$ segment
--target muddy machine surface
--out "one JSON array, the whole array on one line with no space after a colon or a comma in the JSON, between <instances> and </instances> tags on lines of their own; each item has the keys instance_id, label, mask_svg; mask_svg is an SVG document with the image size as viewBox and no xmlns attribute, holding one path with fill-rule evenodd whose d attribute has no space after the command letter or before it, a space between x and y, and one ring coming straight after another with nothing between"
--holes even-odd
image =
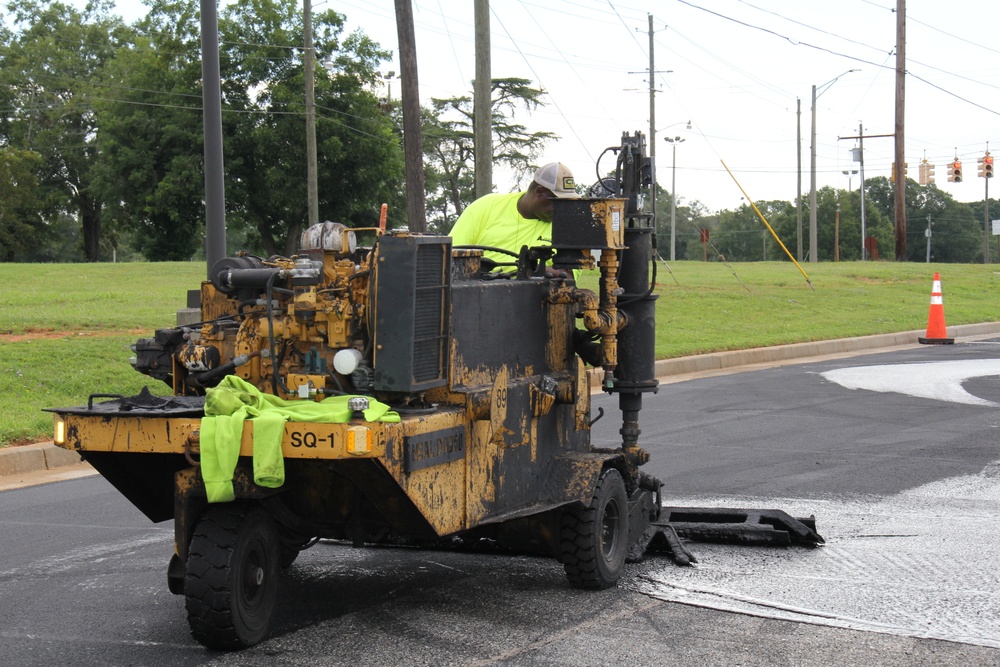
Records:
<instances>
[{"instance_id":1,"label":"muddy machine surface","mask_svg":"<svg viewBox=\"0 0 1000 667\"><path fill-rule=\"evenodd\" d=\"M79 453L152 521L175 520L175 548L167 568L169 589L184 596L193 637L209 647L236 649L256 644L268 634L279 593L280 571L318 539L433 546L447 540L486 540L512 550L550 555L562 562L571 585L599 590L616 584L626 561L659 544L681 562L690 559L660 505L660 483L640 470L648 457L640 445L639 415L643 394L655 391L654 352L653 234L638 193L648 183L651 169L642 134L622 136L614 178L602 180L604 197L555 201L551 243L522 250L499 267L476 248L453 248L449 237L374 231L372 247L356 247L355 230L329 222L308 229L294 258L239 256L218 261L200 291L201 323L161 330L135 344L134 368L171 386L172 396L93 394L85 406L56 409L56 442ZM612 450L591 447L590 383L583 358L596 367L602 389L619 395L622 443ZM738 512L711 516L691 512L675 518L682 534L695 535L707 520L716 534L744 541ZM572 278L553 278L545 264L560 270L599 269L599 290L580 289ZM793 542L821 542L813 527L796 522L791 532ZM767 518L768 531L784 521Z\"/></svg>"}]
</instances>

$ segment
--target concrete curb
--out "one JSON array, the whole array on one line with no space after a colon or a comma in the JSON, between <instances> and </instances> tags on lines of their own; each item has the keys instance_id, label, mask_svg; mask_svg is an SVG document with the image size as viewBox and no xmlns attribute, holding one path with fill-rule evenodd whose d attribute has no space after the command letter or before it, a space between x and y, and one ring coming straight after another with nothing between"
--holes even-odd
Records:
<instances>
[{"instance_id":1,"label":"concrete curb","mask_svg":"<svg viewBox=\"0 0 1000 667\"><path fill-rule=\"evenodd\" d=\"M43 442L29 445L9 447L0 449L0 476L16 475L59 468L80 463L82 459L78 453L57 446L51 442Z\"/></svg>"},{"instance_id":2,"label":"concrete curb","mask_svg":"<svg viewBox=\"0 0 1000 667\"><path fill-rule=\"evenodd\" d=\"M855 354L885 348L918 345L917 338L927 333L921 330L826 341L821 341L706 354L656 361L655 368L656 376L667 383L676 376L720 373L740 367L759 365L779 365L787 363L800 363L814 357ZM54 469L80 463L82 457L76 452L64 449L51 442L43 442L30 445L0 448L0 477ZM956 338L1000 334L1000 322L947 327L948 336ZM589 371L592 390L600 390L600 372L593 368Z\"/></svg>"}]
</instances>

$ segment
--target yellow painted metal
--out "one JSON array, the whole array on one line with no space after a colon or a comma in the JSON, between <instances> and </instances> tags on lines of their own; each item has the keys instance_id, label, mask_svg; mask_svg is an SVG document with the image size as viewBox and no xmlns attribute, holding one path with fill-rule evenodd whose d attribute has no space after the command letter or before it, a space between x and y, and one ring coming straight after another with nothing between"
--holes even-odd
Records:
<instances>
[{"instance_id":1,"label":"yellow painted metal","mask_svg":"<svg viewBox=\"0 0 1000 667\"><path fill-rule=\"evenodd\" d=\"M594 220L602 225L606 234L606 248L625 249L624 236L625 206L627 200L618 198L594 200L590 205Z\"/></svg>"},{"instance_id":2,"label":"yellow painted metal","mask_svg":"<svg viewBox=\"0 0 1000 667\"><path fill-rule=\"evenodd\" d=\"M391 443L394 449L383 458L383 464L409 498L438 534L445 535L477 525L474 519L467 510L467 494L475 505L481 507L487 497L491 499L494 490L490 479L491 471L482 466L468 464L476 439L469 435L463 409L445 409L432 414L404 419L401 424L402 436ZM445 463L407 471L404 444L405 438L448 431L456 428L461 429L465 450L465 456ZM477 422L484 429L488 428L488 422Z\"/></svg>"},{"instance_id":3,"label":"yellow painted metal","mask_svg":"<svg viewBox=\"0 0 1000 667\"><path fill-rule=\"evenodd\" d=\"M187 439L200 428L200 419L177 417L163 418L107 416L83 416L67 414L62 416L66 429L66 441L59 446L76 451L148 453L184 453ZM322 423L288 422L285 427L282 451L285 459L348 459L382 457L393 442L401 441L404 428L402 424L371 422L363 425L370 433L371 446L364 452L348 452L348 432L360 425L355 423ZM253 456L253 420L245 422L241 443L240 456ZM81 432L86 434L85 442L78 436Z\"/></svg>"}]
</instances>

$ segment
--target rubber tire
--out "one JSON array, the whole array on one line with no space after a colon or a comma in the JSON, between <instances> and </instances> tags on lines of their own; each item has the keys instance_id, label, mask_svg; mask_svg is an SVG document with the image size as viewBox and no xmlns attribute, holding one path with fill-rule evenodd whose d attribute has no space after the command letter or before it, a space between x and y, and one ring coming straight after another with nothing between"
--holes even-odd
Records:
<instances>
[{"instance_id":1,"label":"rubber tire","mask_svg":"<svg viewBox=\"0 0 1000 667\"><path fill-rule=\"evenodd\" d=\"M628 544L628 511L627 496L624 482L618 470L610 468L603 472L596 486L590 507L565 511L561 520L559 546L559 560L563 563L566 574L571 585L578 588L598 590L609 588L615 585L623 572Z\"/></svg>"},{"instance_id":2,"label":"rubber tire","mask_svg":"<svg viewBox=\"0 0 1000 667\"><path fill-rule=\"evenodd\" d=\"M184 587L188 620L192 635L198 642L210 648L236 650L255 645L268 635L276 610L279 590L279 542L276 525L264 509L250 505L228 503L212 507L202 515L195 529L189 550Z\"/></svg>"}]
</instances>

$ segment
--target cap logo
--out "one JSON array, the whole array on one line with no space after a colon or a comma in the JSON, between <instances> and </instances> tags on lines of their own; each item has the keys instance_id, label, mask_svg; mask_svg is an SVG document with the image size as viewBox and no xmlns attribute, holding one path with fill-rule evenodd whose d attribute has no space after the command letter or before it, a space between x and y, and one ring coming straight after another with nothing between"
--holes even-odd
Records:
<instances>
[{"instance_id":1,"label":"cap logo","mask_svg":"<svg viewBox=\"0 0 1000 667\"><path fill-rule=\"evenodd\" d=\"M562 190L575 190L575 179L571 176L567 176L562 178Z\"/></svg>"}]
</instances>

